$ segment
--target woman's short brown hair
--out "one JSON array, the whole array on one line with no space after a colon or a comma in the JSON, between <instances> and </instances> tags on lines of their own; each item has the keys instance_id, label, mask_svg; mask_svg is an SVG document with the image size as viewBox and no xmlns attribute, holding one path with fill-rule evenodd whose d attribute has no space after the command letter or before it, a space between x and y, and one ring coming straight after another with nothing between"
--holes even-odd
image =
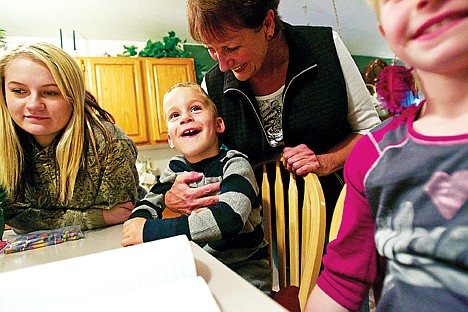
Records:
<instances>
[{"instance_id":1,"label":"woman's short brown hair","mask_svg":"<svg viewBox=\"0 0 468 312\"><path fill-rule=\"evenodd\" d=\"M368 5L374 10L378 18L379 16L379 0L367 0Z\"/></svg>"},{"instance_id":2,"label":"woman's short brown hair","mask_svg":"<svg viewBox=\"0 0 468 312\"><path fill-rule=\"evenodd\" d=\"M256 29L260 28L269 10L273 10L275 17L275 25L276 23L275 36L283 26L277 10L280 0L188 0L187 7L188 22L191 35L195 41L200 42L222 41L226 39L225 34L230 30L236 30L244 28Z\"/></svg>"}]
</instances>

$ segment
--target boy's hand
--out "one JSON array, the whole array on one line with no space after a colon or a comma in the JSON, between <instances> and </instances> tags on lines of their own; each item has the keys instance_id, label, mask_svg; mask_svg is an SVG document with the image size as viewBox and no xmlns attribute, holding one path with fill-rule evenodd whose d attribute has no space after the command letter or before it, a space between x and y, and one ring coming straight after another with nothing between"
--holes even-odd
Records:
<instances>
[{"instance_id":1,"label":"boy's hand","mask_svg":"<svg viewBox=\"0 0 468 312\"><path fill-rule=\"evenodd\" d=\"M191 182L200 180L203 176L203 173L189 172L188 173L180 174L176 179L172 187L165 195L165 207L175 213L190 215L193 210L214 205L219 202L219 195L215 194L220 191L220 182L213 183L197 188L193 188L188 185Z\"/></svg>"},{"instance_id":2,"label":"boy's hand","mask_svg":"<svg viewBox=\"0 0 468 312\"><path fill-rule=\"evenodd\" d=\"M143 243L143 230L146 219L142 218L135 218L127 221L123 224L122 237L121 245L125 247L126 246Z\"/></svg>"}]
</instances>

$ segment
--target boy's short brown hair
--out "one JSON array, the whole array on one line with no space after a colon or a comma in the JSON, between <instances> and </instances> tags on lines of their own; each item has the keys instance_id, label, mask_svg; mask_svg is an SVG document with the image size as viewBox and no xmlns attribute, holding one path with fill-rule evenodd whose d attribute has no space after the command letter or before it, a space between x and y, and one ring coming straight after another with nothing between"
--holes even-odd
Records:
<instances>
[{"instance_id":1,"label":"boy's short brown hair","mask_svg":"<svg viewBox=\"0 0 468 312\"><path fill-rule=\"evenodd\" d=\"M199 92L200 96L203 98L203 102L209 110L211 110L214 118L218 118L218 113L217 108L213 101L211 100L207 94L201 87L198 83L192 82L180 82L175 84L175 85L168 89L164 96L164 102L167 95L175 89L184 87L191 88Z\"/></svg>"},{"instance_id":2,"label":"boy's short brown hair","mask_svg":"<svg viewBox=\"0 0 468 312\"><path fill-rule=\"evenodd\" d=\"M379 16L379 0L367 0L368 5L374 10L378 18Z\"/></svg>"}]
</instances>

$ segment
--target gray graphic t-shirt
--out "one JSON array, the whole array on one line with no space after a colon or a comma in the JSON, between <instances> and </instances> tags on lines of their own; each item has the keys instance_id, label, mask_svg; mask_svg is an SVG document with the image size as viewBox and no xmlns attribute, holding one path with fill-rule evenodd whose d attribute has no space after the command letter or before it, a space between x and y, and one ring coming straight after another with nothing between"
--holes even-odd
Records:
<instances>
[{"instance_id":1,"label":"gray graphic t-shirt","mask_svg":"<svg viewBox=\"0 0 468 312\"><path fill-rule=\"evenodd\" d=\"M282 118L282 113L283 103L282 94L284 89L284 85L282 87L273 93L268 95L262 96L256 96L256 99L259 106L260 115L262 123L267 135L269 143L272 147L276 147L283 141Z\"/></svg>"}]
</instances>

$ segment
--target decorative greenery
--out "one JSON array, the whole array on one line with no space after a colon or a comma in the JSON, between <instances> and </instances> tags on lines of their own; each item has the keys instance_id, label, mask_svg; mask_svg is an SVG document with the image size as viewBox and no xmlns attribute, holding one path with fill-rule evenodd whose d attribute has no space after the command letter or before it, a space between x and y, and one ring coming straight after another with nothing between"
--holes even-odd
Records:
<instances>
[{"instance_id":1,"label":"decorative greenery","mask_svg":"<svg viewBox=\"0 0 468 312\"><path fill-rule=\"evenodd\" d=\"M1 206L2 206L2 202L3 202L6 196L6 192L4 191L3 187L0 186L0 240L1 242L4 230L4 217L3 210Z\"/></svg>"},{"instance_id":2,"label":"decorative greenery","mask_svg":"<svg viewBox=\"0 0 468 312\"><path fill-rule=\"evenodd\" d=\"M4 48L6 45L6 41L4 40L6 31L2 29L0 29L0 49Z\"/></svg>"},{"instance_id":3,"label":"decorative greenery","mask_svg":"<svg viewBox=\"0 0 468 312\"><path fill-rule=\"evenodd\" d=\"M3 211L1 207L0 210L0 241L1 241L3 236L5 225Z\"/></svg>"},{"instance_id":4,"label":"decorative greenery","mask_svg":"<svg viewBox=\"0 0 468 312\"><path fill-rule=\"evenodd\" d=\"M156 41L148 40L145 47L139 52L137 47L133 45L129 46L124 46L125 51L119 56L126 56L131 57L135 56L142 57L151 57L160 58L164 57L185 58L194 58L191 53L184 51L183 45L187 40L182 41L179 37L177 37L174 31L169 31L168 36L164 36L162 41ZM197 81L200 83L203 77L203 72L206 68L206 66L200 64L194 59Z\"/></svg>"},{"instance_id":5,"label":"decorative greenery","mask_svg":"<svg viewBox=\"0 0 468 312\"><path fill-rule=\"evenodd\" d=\"M0 205L3 202L6 197L6 191L2 188L4 187L0 186Z\"/></svg>"}]
</instances>

